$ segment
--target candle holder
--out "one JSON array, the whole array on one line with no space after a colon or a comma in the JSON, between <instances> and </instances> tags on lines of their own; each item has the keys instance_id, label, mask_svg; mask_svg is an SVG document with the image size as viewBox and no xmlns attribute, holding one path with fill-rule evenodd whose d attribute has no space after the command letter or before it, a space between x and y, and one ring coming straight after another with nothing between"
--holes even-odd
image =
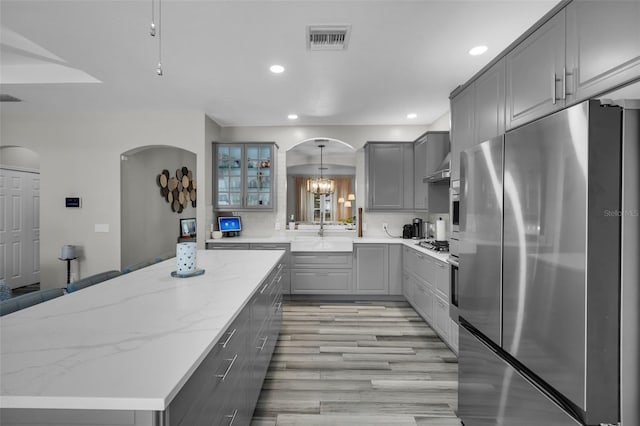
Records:
<instances>
[{"instance_id":1,"label":"candle holder","mask_svg":"<svg viewBox=\"0 0 640 426\"><path fill-rule=\"evenodd\" d=\"M63 245L61 251L61 255L58 259L62 261L67 261L67 279L66 283L69 284L71 275L70 266L71 261L78 258L76 251L76 247L72 245Z\"/></svg>"}]
</instances>

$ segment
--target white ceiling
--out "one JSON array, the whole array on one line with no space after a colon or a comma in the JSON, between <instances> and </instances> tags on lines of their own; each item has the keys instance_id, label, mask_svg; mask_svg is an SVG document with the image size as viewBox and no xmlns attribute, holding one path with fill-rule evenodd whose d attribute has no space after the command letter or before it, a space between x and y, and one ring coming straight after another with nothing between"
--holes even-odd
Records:
<instances>
[{"instance_id":1,"label":"white ceiling","mask_svg":"<svg viewBox=\"0 0 640 426\"><path fill-rule=\"evenodd\" d=\"M2 103L5 111L92 110L200 110L224 126L281 125L367 125L430 124L448 110L448 93L463 83L547 12L559 0L503 1L358 0L354 1L272 0L162 0L162 58L164 77L155 74L158 55L158 40L149 36L151 0L74 0L66 1L2 0L0 4L1 45L0 56L0 92L23 99L22 103ZM351 24L352 31L346 51L312 52L306 50L305 30L308 24ZM469 48L481 44L489 46L487 54L475 58L467 54ZM287 70L279 75L268 72L269 65L282 64ZM296 122L286 119L291 112L300 115ZM405 117L410 111L419 115L411 121Z\"/></svg>"}]
</instances>

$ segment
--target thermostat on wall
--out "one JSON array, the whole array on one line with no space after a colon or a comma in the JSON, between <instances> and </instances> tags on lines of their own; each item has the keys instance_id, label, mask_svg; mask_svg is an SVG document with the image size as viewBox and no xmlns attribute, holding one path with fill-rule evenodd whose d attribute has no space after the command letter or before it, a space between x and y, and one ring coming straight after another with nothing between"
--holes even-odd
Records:
<instances>
[{"instance_id":1,"label":"thermostat on wall","mask_svg":"<svg viewBox=\"0 0 640 426\"><path fill-rule=\"evenodd\" d=\"M65 197L65 207L70 208L80 208L81 206L81 198L79 197Z\"/></svg>"}]
</instances>

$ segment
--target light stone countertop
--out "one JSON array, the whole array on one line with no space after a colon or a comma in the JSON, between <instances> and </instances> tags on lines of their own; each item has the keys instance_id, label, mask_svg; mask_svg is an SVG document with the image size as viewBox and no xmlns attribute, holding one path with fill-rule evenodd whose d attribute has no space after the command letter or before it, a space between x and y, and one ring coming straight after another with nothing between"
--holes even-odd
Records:
<instances>
[{"instance_id":1,"label":"light stone countertop","mask_svg":"<svg viewBox=\"0 0 640 426\"><path fill-rule=\"evenodd\" d=\"M449 253L443 253L437 252L420 247L417 244L418 240L387 237L353 237L353 244L401 244L426 254L442 262L446 263L449 257ZM283 235L271 237L248 237L244 236L218 239L207 239L206 243L270 243L289 243L297 237L292 232L287 235ZM299 234L307 239L310 235L314 235L321 239L316 233L311 234L305 233ZM330 238L343 237L338 234L331 234Z\"/></svg>"},{"instance_id":2,"label":"light stone countertop","mask_svg":"<svg viewBox=\"0 0 640 426\"><path fill-rule=\"evenodd\" d=\"M197 253L198 268L205 269L205 275L188 278L173 278L169 274L177 268L175 258L121 276L108 281L5 316L0 319L0 408L54 408L65 409L164 410L248 301L284 254L283 250L225 251L202 250Z\"/></svg>"}]
</instances>

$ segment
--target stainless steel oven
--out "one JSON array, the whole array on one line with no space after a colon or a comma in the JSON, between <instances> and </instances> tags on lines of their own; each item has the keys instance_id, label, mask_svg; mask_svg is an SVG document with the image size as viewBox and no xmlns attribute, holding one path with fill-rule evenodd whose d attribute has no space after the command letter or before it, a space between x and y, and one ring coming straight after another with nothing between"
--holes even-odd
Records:
<instances>
[{"instance_id":1,"label":"stainless steel oven","mask_svg":"<svg viewBox=\"0 0 640 426\"><path fill-rule=\"evenodd\" d=\"M460 181L456 180L451 182L450 195L450 209L451 231L449 242L449 249L450 255L448 260L450 267L450 306L449 310L451 319L459 324L458 302L459 290L459 254L460 232Z\"/></svg>"},{"instance_id":2,"label":"stainless steel oven","mask_svg":"<svg viewBox=\"0 0 640 426\"><path fill-rule=\"evenodd\" d=\"M449 308L450 318L457 323L459 323L458 301L459 295L459 265L457 256L450 255L448 261L450 268L450 298L449 302L450 304Z\"/></svg>"}]
</instances>

